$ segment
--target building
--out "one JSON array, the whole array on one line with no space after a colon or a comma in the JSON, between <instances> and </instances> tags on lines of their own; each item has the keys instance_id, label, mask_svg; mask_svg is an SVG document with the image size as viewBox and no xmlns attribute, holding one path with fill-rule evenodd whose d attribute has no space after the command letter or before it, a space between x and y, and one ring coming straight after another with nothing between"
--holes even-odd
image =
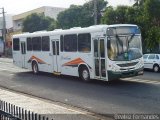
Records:
<instances>
[{"instance_id":1,"label":"building","mask_svg":"<svg viewBox=\"0 0 160 120\"><path fill-rule=\"evenodd\" d=\"M18 33L22 31L22 27L23 27L22 25L24 18L33 13L45 14L43 15L48 16L55 19L57 18L57 16L60 12L65 10L65 8L52 7L46 6L44 6L39 8L26 12L16 15L13 16L13 28L14 32L18 32Z\"/></svg>"}]
</instances>

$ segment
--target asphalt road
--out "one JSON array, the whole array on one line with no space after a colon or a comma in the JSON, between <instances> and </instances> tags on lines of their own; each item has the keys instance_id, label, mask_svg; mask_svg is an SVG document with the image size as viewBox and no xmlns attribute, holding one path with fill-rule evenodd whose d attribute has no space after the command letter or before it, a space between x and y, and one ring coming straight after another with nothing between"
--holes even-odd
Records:
<instances>
[{"instance_id":1,"label":"asphalt road","mask_svg":"<svg viewBox=\"0 0 160 120\"><path fill-rule=\"evenodd\" d=\"M46 73L42 73L38 75L34 75L29 71L23 70L12 65L8 59L8 61L0 58L0 86L33 95L58 102L88 110L93 112L98 113L105 115L120 113L160 113L160 73L154 73L151 71L145 71L144 75L135 78L123 79L119 81L107 82L93 80L91 83L85 83L78 78L74 77L64 76L55 76L51 74Z\"/></svg>"}]
</instances>

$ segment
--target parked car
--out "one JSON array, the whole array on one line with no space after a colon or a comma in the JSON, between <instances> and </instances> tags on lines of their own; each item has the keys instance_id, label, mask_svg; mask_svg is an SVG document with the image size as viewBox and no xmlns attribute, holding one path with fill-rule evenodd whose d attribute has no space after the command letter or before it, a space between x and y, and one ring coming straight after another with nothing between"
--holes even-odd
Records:
<instances>
[{"instance_id":1,"label":"parked car","mask_svg":"<svg viewBox=\"0 0 160 120\"><path fill-rule=\"evenodd\" d=\"M144 68L148 69L152 69L154 72L158 72L160 69L160 54L145 54L143 55L144 63Z\"/></svg>"}]
</instances>

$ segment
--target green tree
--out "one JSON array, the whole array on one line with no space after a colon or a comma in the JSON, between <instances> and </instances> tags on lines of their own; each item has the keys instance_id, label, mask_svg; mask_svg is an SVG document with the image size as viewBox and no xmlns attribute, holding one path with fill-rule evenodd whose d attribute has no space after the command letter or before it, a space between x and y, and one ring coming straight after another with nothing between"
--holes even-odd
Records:
<instances>
[{"instance_id":1,"label":"green tree","mask_svg":"<svg viewBox=\"0 0 160 120\"><path fill-rule=\"evenodd\" d=\"M150 28L147 32L147 36L145 40L147 45L147 49L148 47L151 52L160 52L158 50L154 51L156 50L153 48L158 48L160 43L160 27L154 26Z\"/></svg>"},{"instance_id":2,"label":"green tree","mask_svg":"<svg viewBox=\"0 0 160 120\"><path fill-rule=\"evenodd\" d=\"M114 8L110 6L110 7L107 8L102 19L102 23L107 24L122 24L130 22L129 21L128 16L128 14L129 10L128 12L129 7L127 6L119 6L115 9L112 9ZM131 20L131 15L130 18Z\"/></svg>"},{"instance_id":3,"label":"green tree","mask_svg":"<svg viewBox=\"0 0 160 120\"><path fill-rule=\"evenodd\" d=\"M133 0L135 3L132 5L135 6L140 7L144 5L142 4L144 4L146 0Z\"/></svg>"},{"instance_id":4,"label":"green tree","mask_svg":"<svg viewBox=\"0 0 160 120\"><path fill-rule=\"evenodd\" d=\"M90 1L84 4L83 6L71 5L70 8L60 13L59 14L57 18L59 27L65 29L67 29L73 27L86 27L94 24L94 11L93 13L94 4L93 0L91 1ZM101 16L100 11L101 13L101 10L105 8L107 4L107 2L103 0L97 0L97 4L98 18L98 23L100 23Z\"/></svg>"},{"instance_id":5,"label":"green tree","mask_svg":"<svg viewBox=\"0 0 160 120\"><path fill-rule=\"evenodd\" d=\"M147 0L144 2L144 6L142 18L141 20L145 23L144 29L145 27L145 39L146 49L148 49L153 52L160 52L155 48L158 48L160 43L160 13L159 15L160 11L160 0Z\"/></svg>"},{"instance_id":6,"label":"green tree","mask_svg":"<svg viewBox=\"0 0 160 120\"><path fill-rule=\"evenodd\" d=\"M55 20L49 17L46 17L42 14L40 14L34 13L30 15L25 18L23 22L23 27L22 31L25 32L32 32L44 30L52 30L56 27L55 22Z\"/></svg>"},{"instance_id":7,"label":"green tree","mask_svg":"<svg viewBox=\"0 0 160 120\"><path fill-rule=\"evenodd\" d=\"M71 5L69 9L66 10L59 13L57 18L59 27L62 28L67 29L71 27L76 27L80 26L81 19L80 21L82 14L81 16L82 12L82 6L72 5Z\"/></svg>"},{"instance_id":8,"label":"green tree","mask_svg":"<svg viewBox=\"0 0 160 120\"><path fill-rule=\"evenodd\" d=\"M104 15L102 19L102 23L105 24L116 24L118 22L117 19L116 11L113 9L114 8L110 6L108 7L107 8L105 11Z\"/></svg>"}]
</instances>

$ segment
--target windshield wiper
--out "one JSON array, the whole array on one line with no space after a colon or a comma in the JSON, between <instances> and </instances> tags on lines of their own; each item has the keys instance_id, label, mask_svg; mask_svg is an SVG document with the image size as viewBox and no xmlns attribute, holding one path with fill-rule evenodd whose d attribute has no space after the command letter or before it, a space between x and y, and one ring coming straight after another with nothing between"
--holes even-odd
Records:
<instances>
[{"instance_id":1,"label":"windshield wiper","mask_svg":"<svg viewBox=\"0 0 160 120\"><path fill-rule=\"evenodd\" d=\"M129 44L133 39L135 35L134 32L131 36L132 37L128 40Z\"/></svg>"}]
</instances>

